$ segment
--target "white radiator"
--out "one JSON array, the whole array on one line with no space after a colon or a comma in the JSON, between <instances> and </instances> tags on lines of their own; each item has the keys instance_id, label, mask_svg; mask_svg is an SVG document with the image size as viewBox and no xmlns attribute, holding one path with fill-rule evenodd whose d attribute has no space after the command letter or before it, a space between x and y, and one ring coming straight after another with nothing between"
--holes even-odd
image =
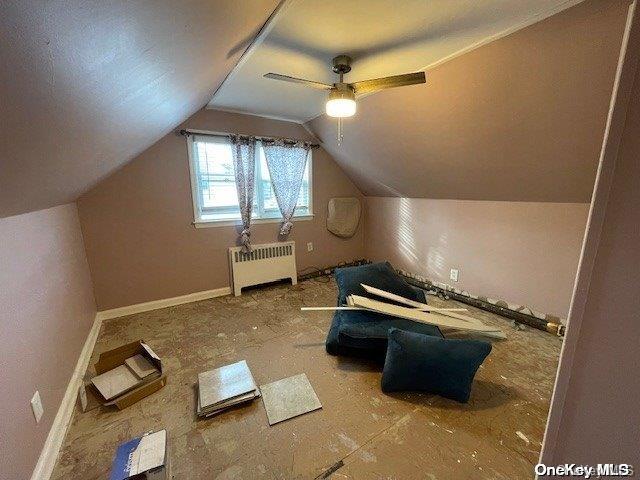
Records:
<instances>
[{"instance_id":1,"label":"white radiator","mask_svg":"<svg viewBox=\"0 0 640 480\"><path fill-rule=\"evenodd\" d=\"M234 295L239 296L243 287L251 286L274 281L290 278L293 285L297 284L297 274L295 256L295 241L268 244L252 245L253 250L249 253L243 253L240 247L229 247L229 255Z\"/></svg>"}]
</instances>

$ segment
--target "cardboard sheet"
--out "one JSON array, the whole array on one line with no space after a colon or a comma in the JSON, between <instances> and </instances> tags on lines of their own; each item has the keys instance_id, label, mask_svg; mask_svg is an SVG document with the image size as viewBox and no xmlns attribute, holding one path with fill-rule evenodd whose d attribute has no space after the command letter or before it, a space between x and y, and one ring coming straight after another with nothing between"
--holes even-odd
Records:
<instances>
[{"instance_id":1,"label":"cardboard sheet","mask_svg":"<svg viewBox=\"0 0 640 480\"><path fill-rule=\"evenodd\" d=\"M124 480L132 478L150 478L147 474L152 470L167 466L166 457L166 429L161 431L150 433L134 439L122 444L118 447L111 471L110 480ZM169 473L164 469L161 471L156 470L157 475L152 478L167 478ZM137 477L137 475L146 475L143 477Z\"/></svg>"}]
</instances>

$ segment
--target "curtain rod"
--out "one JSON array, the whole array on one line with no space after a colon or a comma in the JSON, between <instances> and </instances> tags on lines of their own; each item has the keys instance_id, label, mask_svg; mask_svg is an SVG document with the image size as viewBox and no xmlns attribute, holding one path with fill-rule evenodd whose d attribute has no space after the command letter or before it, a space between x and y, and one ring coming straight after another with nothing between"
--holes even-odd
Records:
<instances>
[{"instance_id":1,"label":"curtain rod","mask_svg":"<svg viewBox=\"0 0 640 480\"><path fill-rule=\"evenodd\" d=\"M226 132L220 132L200 130L183 129L179 131L179 135L187 136L191 135L214 136L218 137L223 136L238 135L247 137L252 135L245 135L237 134ZM260 141L266 141L268 142L273 141L282 140L287 143L296 143L301 142L308 143L311 148L318 148L321 146L319 144L306 141L289 138L268 136L252 136Z\"/></svg>"}]
</instances>

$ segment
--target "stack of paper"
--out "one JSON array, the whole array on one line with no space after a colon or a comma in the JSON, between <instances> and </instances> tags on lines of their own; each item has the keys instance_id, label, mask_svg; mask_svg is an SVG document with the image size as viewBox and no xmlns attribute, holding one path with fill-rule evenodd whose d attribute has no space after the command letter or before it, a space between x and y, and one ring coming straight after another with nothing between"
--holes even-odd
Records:
<instances>
[{"instance_id":1,"label":"stack of paper","mask_svg":"<svg viewBox=\"0 0 640 480\"><path fill-rule=\"evenodd\" d=\"M198 416L207 417L235 405L252 400L261 395L245 360L209 371L200 373L198 377L198 405L197 410Z\"/></svg>"}]
</instances>

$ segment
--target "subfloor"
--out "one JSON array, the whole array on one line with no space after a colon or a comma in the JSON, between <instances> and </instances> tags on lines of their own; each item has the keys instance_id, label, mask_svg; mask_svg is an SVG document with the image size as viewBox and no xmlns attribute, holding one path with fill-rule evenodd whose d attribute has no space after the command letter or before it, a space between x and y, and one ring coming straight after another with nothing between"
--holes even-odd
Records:
<instances>
[{"instance_id":1,"label":"subfloor","mask_svg":"<svg viewBox=\"0 0 640 480\"><path fill-rule=\"evenodd\" d=\"M531 479L539 455L561 342L558 337L533 329L515 330L507 319L468 306L471 315L504 328L509 339L497 343L476 376L469 404L461 404L435 396L423 394L384 395L380 389L381 370L378 366L358 360L330 356L325 352L324 343L332 312L301 313L299 306L335 305L336 291L334 280L326 278L290 286L282 285L246 291L240 298L229 296L134 315L104 322L90 365L94 364L100 352L143 338L161 357L169 380L165 388L123 411L98 409L83 413L76 411L52 478L57 479L107 479L117 444L151 430L166 428L173 479L441 479ZM194 386L199 372L246 358L258 385L305 372L324 408L270 427L261 400L205 420L195 418ZM467 306L428 297L432 305Z\"/></svg>"}]
</instances>

